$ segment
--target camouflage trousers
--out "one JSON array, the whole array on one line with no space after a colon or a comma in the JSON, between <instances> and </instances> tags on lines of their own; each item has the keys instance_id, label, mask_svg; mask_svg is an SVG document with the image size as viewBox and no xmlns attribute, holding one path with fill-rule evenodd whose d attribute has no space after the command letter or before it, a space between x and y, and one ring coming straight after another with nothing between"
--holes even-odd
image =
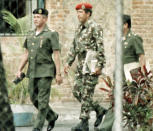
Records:
<instances>
[{"instance_id":1,"label":"camouflage trousers","mask_svg":"<svg viewBox=\"0 0 153 131\"><path fill-rule=\"evenodd\" d=\"M50 77L46 77L41 78L37 78L29 79L29 90L30 98L34 106L37 108L38 112L36 120L34 123L34 128L39 128L41 131L42 129L46 118L48 122L49 122L55 119L57 115L50 107L49 105L49 101L51 86L52 78Z\"/></svg>"},{"instance_id":2,"label":"camouflage trousers","mask_svg":"<svg viewBox=\"0 0 153 131\"><path fill-rule=\"evenodd\" d=\"M98 83L98 76L84 75L76 75L75 80L74 86L73 89L73 94L76 99L81 103L81 108L80 119L88 119L91 117L89 116L91 111L95 111L96 113L100 113L104 110L97 101L93 101L93 97L96 84Z\"/></svg>"}]
</instances>

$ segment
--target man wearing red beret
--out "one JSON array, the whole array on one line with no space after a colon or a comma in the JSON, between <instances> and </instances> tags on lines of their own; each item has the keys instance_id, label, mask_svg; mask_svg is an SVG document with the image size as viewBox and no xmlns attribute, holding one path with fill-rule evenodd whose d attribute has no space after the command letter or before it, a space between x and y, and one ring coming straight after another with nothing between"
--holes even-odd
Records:
<instances>
[{"instance_id":1,"label":"man wearing red beret","mask_svg":"<svg viewBox=\"0 0 153 131\"><path fill-rule=\"evenodd\" d=\"M80 23L75 33L75 36L72 45L68 54L67 63L64 69L64 72L67 73L70 67L74 61L77 55L78 61L75 77L75 82L73 90L73 94L76 99L81 103L81 110L80 117L81 121L79 124L72 128L72 131L89 131L89 126L88 121L90 117L89 115L91 111L95 111L96 112L96 116L97 118L94 124L95 128L96 127L101 123L104 113L105 114L106 110L102 107L101 107L97 101L93 101L93 98L95 87L98 82L98 78L101 73L102 68L104 67L105 61L103 42L103 32L101 27L90 18L92 14L92 5L88 3L81 3L76 6L77 13L78 19Z\"/></svg>"}]
</instances>

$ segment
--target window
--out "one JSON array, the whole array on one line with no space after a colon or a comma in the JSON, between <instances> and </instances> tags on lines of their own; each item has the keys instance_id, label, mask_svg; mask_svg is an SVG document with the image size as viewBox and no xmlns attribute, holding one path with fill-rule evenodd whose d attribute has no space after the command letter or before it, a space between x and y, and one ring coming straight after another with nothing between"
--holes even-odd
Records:
<instances>
[{"instance_id":1,"label":"window","mask_svg":"<svg viewBox=\"0 0 153 131\"><path fill-rule=\"evenodd\" d=\"M10 35L19 34L23 33L24 28L26 28L25 26L22 30L22 28L17 28L15 27L19 27L23 26L23 21L28 19L28 23L28 24L25 25L32 25L31 18L32 17L28 16L28 18L27 19L27 15L32 15L31 14L32 10L32 1L35 1L33 0L0 0L0 35ZM17 22L18 23L22 23L20 24L14 25L16 24L16 20Z\"/></svg>"},{"instance_id":2,"label":"window","mask_svg":"<svg viewBox=\"0 0 153 131\"><path fill-rule=\"evenodd\" d=\"M45 8L45 0L38 0L37 3L37 7L40 8Z\"/></svg>"},{"instance_id":3,"label":"window","mask_svg":"<svg viewBox=\"0 0 153 131\"><path fill-rule=\"evenodd\" d=\"M32 20L32 11L38 7L40 8L44 8L45 6L45 0L0 0L0 35L2 36L9 35L24 34L30 29L34 27ZM5 11L7 11L7 21L4 17ZM18 25L15 26L16 22L17 20ZM19 29L15 27L20 27ZM9 15L8 13L9 11ZM13 14L13 18L12 16Z\"/></svg>"}]
</instances>

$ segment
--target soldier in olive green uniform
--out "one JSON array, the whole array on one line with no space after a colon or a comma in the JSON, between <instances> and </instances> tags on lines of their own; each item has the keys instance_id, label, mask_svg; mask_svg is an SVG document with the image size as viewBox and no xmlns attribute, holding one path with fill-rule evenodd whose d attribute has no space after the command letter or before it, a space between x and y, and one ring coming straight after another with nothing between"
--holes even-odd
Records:
<instances>
[{"instance_id":1,"label":"soldier in olive green uniform","mask_svg":"<svg viewBox=\"0 0 153 131\"><path fill-rule=\"evenodd\" d=\"M87 3L81 3L76 6L76 9L78 14L78 18L80 22L80 24L77 29L75 33L75 36L72 45L68 54L67 64L65 67L65 73L67 73L69 68L72 65L77 55L78 61L75 77L75 81L73 90L73 94L76 99L81 103L81 110L80 117L81 121L76 127L72 128L72 131L89 131L88 122L90 111L96 111L97 119L94 125L96 127L101 123L103 116L105 112L105 109L101 107L97 101L93 101L93 98L95 87L98 82L98 77L101 72L101 70L104 66L105 62L104 52L103 41L103 32L101 27L96 23L92 20L91 21L90 17L92 13L92 5L91 5Z\"/></svg>"},{"instance_id":2,"label":"soldier in olive green uniform","mask_svg":"<svg viewBox=\"0 0 153 131\"><path fill-rule=\"evenodd\" d=\"M137 65L139 65L141 67L141 71L143 72L143 68L145 65L144 51L143 46L143 41L141 37L135 34L131 31L131 19L129 15L123 15L123 38L122 42L123 46L123 63L124 67L127 66L126 68L131 69L136 67L137 69ZM111 131L112 129L114 119L113 110L109 110L106 114L104 121L100 126L100 127L99 131ZM126 78L125 77L128 72L124 72L124 83ZM137 64L138 62L139 64Z\"/></svg>"},{"instance_id":3,"label":"soldier in olive green uniform","mask_svg":"<svg viewBox=\"0 0 153 131\"><path fill-rule=\"evenodd\" d=\"M2 59L1 46L0 47L0 131L15 131L15 129L13 121L13 114L11 108L9 104L8 94L6 86L5 72L4 71Z\"/></svg>"},{"instance_id":4,"label":"soldier in olive green uniform","mask_svg":"<svg viewBox=\"0 0 153 131\"><path fill-rule=\"evenodd\" d=\"M34 124L34 128L33 131L41 131L43 127L46 118L49 124L47 130L47 131L51 131L54 127L55 122L58 118L58 114L55 113L49 106L49 101L51 85L52 80L56 74L56 80L59 85L62 81L60 70L59 49L60 49L59 45L59 41L58 34L56 31L48 29L47 25L46 24L48 13L49 12L45 9L39 8L40 9L36 9L33 11L34 17L34 24L36 25L36 29L35 30L30 32L25 41L24 46L26 50L25 56L19 68L19 72L17 74L18 77L20 77L21 72L27 62L29 63L28 67L27 76L29 79L29 91L31 100L34 105L38 110L38 113L37 118ZM54 54L55 65L52 58L52 54Z\"/></svg>"},{"instance_id":5,"label":"soldier in olive green uniform","mask_svg":"<svg viewBox=\"0 0 153 131\"><path fill-rule=\"evenodd\" d=\"M130 78L128 74L129 74L131 70L135 69L140 67L143 74L144 72L144 66L146 65L145 60L144 50L143 45L143 41L141 37L135 34L130 30L131 26L131 20L130 16L126 15L124 15L123 18L124 25L123 27L123 31L124 35L122 43L123 43L123 60L124 70L124 74L126 78L126 80L128 80L132 81L132 77Z\"/></svg>"}]
</instances>

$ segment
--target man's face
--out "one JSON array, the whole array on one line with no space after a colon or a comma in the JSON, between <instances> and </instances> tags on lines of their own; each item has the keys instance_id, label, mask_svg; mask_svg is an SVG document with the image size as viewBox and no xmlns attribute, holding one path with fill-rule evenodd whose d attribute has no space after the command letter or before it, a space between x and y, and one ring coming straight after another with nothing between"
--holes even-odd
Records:
<instances>
[{"instance_id":1,"label":"man's face","mask_svg":"<svg viewBox=\"0 0 153 131\"><path fill-rule=\"evenodd\" d=\"M123 32L127 30L128 28L128 23L124 23L123 26Z\"/></svg>"},{"instance_id":2,"label":"man's face","mask_svg":"<svg viewBox=\"0 0 153 131\"><path fill-rule=\"evenodd\" d=\"M36 27L40 27L46 23L47 19L47 17L43 15L39 14L34 14L34 23Z\"/></svg>"},{"instance_id":3,"label":"man's face","mask_svg":"<svg viewBox=\"0 0 153 131\"><path fill-rule=\"evenodd\" d=\"M90 13L84 13L86 12L82 9L81 9L77 10L77 12L78 19L81 23L85 23L89 17L90 15Z\"/></svg>"}]
</instances>

